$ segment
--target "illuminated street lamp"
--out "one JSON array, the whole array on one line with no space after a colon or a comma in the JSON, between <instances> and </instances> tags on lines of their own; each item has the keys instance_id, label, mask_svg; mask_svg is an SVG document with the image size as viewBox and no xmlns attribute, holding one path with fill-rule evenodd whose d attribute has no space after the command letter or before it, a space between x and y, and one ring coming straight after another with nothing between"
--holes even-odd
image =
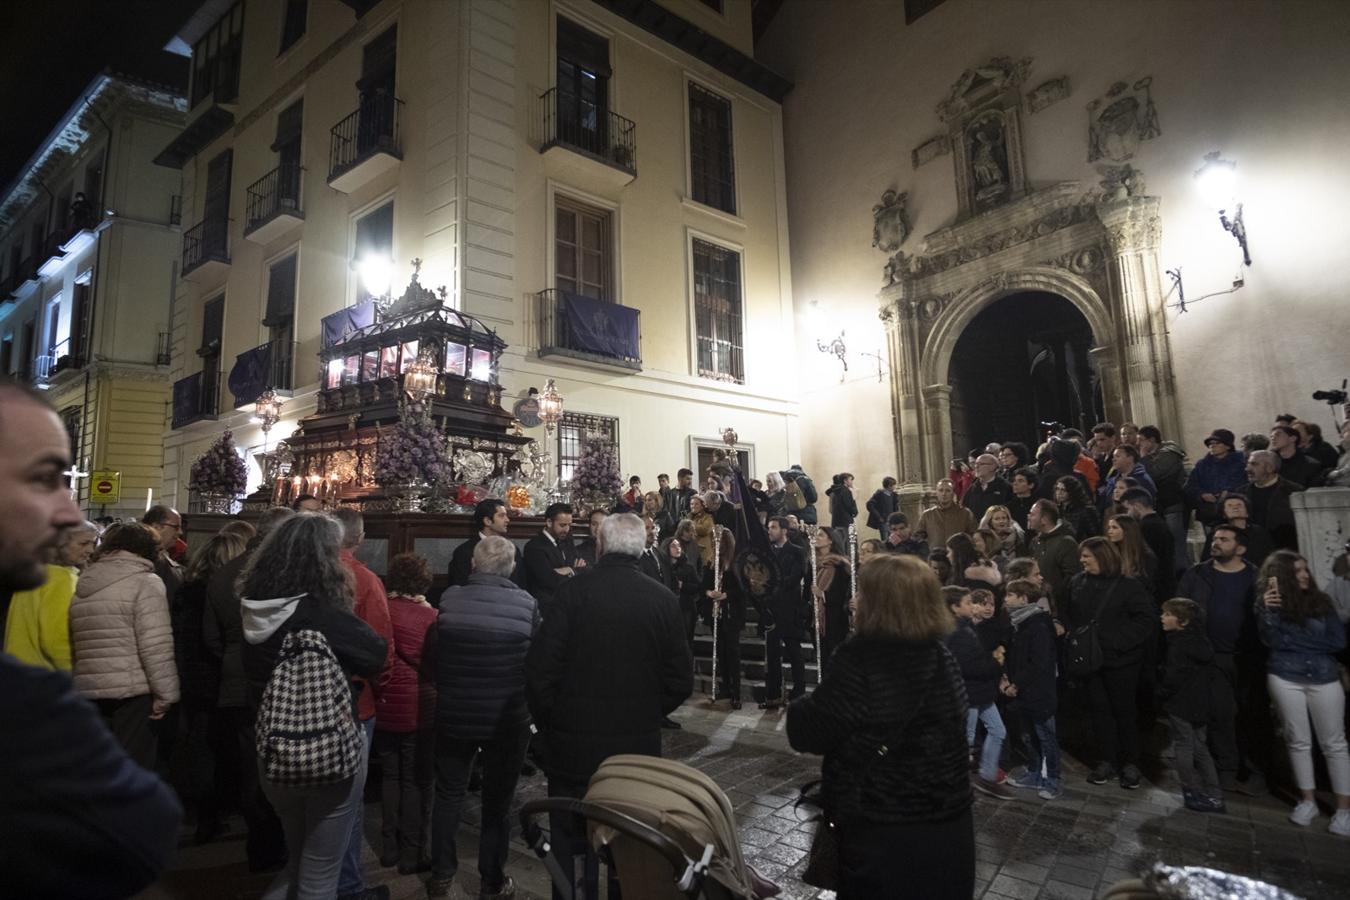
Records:
<instances>
[{"instance_id":1,"label":"illuminated street lamp","mask_svg":"<svg viewBox=\"0 0 1350 900\"><path fill-rule=\"evenodd\" d=\"M1222 158L1219 151L1211 151L1205 155L1203 165L1195 173L1197 185L1209 206L1217 210L1222 227L1232 234L1241 247L1245 266L1251 266L1251 261L1243 217L1243 204L1236 201L1236 162ZM1234 209L1234 214L1230 217L1227 212L1230 207Z\"/></svg>"}]
</instances>

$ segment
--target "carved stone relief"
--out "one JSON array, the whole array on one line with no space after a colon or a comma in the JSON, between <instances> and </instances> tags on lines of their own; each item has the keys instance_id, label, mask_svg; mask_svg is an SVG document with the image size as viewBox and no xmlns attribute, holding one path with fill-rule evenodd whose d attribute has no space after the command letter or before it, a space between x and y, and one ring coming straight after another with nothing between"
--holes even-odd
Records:
<instances>
[{"instance_id":1,"label":"carved stone relief","mask_svg":"<svg viewBox=\"0 0 1350 900\"><path fill-rule=\"evenodd\" d=\"M911 230L906 211L907 193L898 193L892 189L887 189L882 195L881 202L873 207L874 223L872 246L886 253L893 253L907 239Z\"/></svg>"},{"instance_id":2,"label":"carved stone relief","mask_svg":"<svg viewBox=\"0 0 1350 900\"><path fill-rule=\"evenodd\" d=\"M1090 163L1103 158L1121 163L1132 158L1140 143L1158 137L1161 133L1157 111L1151 95L1151 76L1146 76L1130 84L1125 81L1117 81L1101 96L1091 101L1087 106L1089 120L1087 161Z\"/></svg>"},{"instance_id":3,"label":"carved stone relief","mask_svg":"<svg viewBox=\"0 0 1350 900\"><path fill-rule=\"evenodd\" d=\"M1043 83L1028 93L1026 97L1028 111L1034 114L1062 100L1067 99L1071 92L1070 84L1068 76L1063 76Z\"/></svg>"},{"instance_id":4,"label":"carved stone relief","mask_svg":"<svg viewBox=\"0 0 1350 900\"><path fill-rule=\"evenodd\" d=\"M912 167L916 169L933 160L950 153L951 147L948 135L942 134L930 139L912 150Z\"/></svg>"},{"instance_id":5,"label":"carved stone relief","mask_svg":"<svg viewBox=\"0 0 1350 900\"><path fill-rule=\"evenodd\" d=\"M1122 166L1098 165L1097 170L1103 177L1099 183L1101 190L1100 198L1104 202L1115 202L1134 197L1143 197L1146 190L1141 172L1127 164Z\"/></svg>"},{"instance_id":6,"label":"carved stone relief","mask_svg":"<svg viewBox=\"0 0 1350 900\"><path fill-rule=\"evenodd\" d=\"M986 65L966 70L953 86L947 97L937 105L936 112L945 124L961 118L985 105L1008 89L1020 87L1030 70L1032 63L1031 57L1016 61L1006 57L995 57Z\"/></svg>"}]
</instances>

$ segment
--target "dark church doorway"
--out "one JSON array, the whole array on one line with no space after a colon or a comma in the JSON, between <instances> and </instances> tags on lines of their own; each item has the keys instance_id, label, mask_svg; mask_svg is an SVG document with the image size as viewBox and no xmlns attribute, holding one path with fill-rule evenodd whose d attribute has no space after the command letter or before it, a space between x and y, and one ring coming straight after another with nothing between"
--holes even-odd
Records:
<instances>
[{"instance_id":1,"label":"dark church doorway","mask_svg":"<svg viewBox=\"0 0 1350 900\"><path fill-rule=\"evenodd\" d=\"M1087 319L1068 299L1047 292L1022 292L1002 298L979 313L965 329L956 343L949 366L953 452L960 455L994 441L1021 441L1034 451L1052 423L1076 427L1088 434L1092 425L1104 418L1099 379L1088 352L1096 343Z\"/></svg>"}]
</instances>

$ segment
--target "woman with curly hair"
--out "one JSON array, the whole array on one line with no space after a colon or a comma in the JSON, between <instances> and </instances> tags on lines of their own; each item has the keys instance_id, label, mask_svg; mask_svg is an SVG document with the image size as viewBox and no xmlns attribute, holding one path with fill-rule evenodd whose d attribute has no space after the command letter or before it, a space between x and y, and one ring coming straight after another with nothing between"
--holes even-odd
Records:
<instances>
[{"instance_id":1,"label":"woman with curly hair","mask_svg":"<svg viewBox=\"0 0 1350 900\"><path fill-rule=\"evenodd\" d=\"M1331 602L1314 582L1306 560L1294 551L1277 550L1265 561L1258 577L1258 589L1264 589L1257 621L1262 642L1271 650L1267 664L1267 683L1282 720L1291 763L1302 798L1288 817L1295 825L1308 826L1316 816L1315 779L1311 745L1314 729L1321 746L1336 799L1336 810L1327 831L1342 836L1350 836L1350 763L1344 721L1346 694L1340 680L1336 655L1346 646L1346 631Z\"/></svg>"},{"instance_id":2,"label":"woman with curly hair","mask_svg":"<svg viewBox=\"0 0 1350 900\"><path fill-rule=\"evenodd\" d=\"M1061 520L1067 522L1079 541L1101 534L1099 518L1080 479L1074 476L1064 476L1054 482L1054 500L1060 510Z\"/></svg>"},{"instance_id":3,"label":"woman with curly hair","mask_svg":"<svg viewBox=\"0 0 1350 900\"><path fill-rule=\"evenodd\" d=\"M354 613L354 581L339 555L343 538L342 525L324 514L302 513L283 521L262 541L239 578L245 644L241 654L252 706L257 709L288 636L302 629L321 632L349 683L355 674L371 680L383 670L387 648L386 641ZM362 765L354 775L338 782L311 787L292 787L262 778L263 790L282 822L288 853L287 863L263 895L268 900L287 898L330 898L336 894L341 862L363 794L366 772ZM351 716L356 720L359 685L352 685Z\"/></svg>"}]
</instances>

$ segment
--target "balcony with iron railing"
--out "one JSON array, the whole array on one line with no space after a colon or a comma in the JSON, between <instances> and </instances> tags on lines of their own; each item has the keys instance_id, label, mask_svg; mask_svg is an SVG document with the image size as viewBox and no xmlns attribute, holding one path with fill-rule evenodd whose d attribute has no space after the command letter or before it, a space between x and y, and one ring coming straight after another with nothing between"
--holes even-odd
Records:
<instances>
[{"instance_id":1,"label":"balcony with iron railing","mask_svg":"<svg viewBox=\"0 0 1350 900\"><path fill-rule=\"evenodd\" d=\"M172 388L172 428L177 429L198 421L213 420L218 416L221 384L223 384L223 373L218 371L195 373L175 382Z\"/></svg>"},{"instance_id":2,"label":"balcony with iron railing","mask_svg":"<svg viewBox=\"0 0 1350 900\"><path fill-rule=\"evenodd\" d=\"M246 214L243 234L246 239L259 243L268 243L280 237L303 222L304 218L300 202L302 175L302 167L294 164L283 164L272 170L246 189Z\"/></svg>"},{"instance_id":3,"label":"balcony with iron railing","mask_svg":"<svg viewBox=\"0 0 1350 900\"><path fill-rule=\"evenodd\" d=\"M540 291L536 299L540 357L560 357L584 363L593 367L637 372L642 370L640 313L637 309L560 290Z\"/></svg>"},{"instance_id":4,"label":"balcony with iron railing","mask_svg":"<svg viewBox=\"0 0 1350 900\"><path fill-rule=\"evenodd\" d=\"M228 219L206 219L184 232L181 277L191 280L205 279L215 275L230 264L228 249Z\"/></svg>"},{"instance_id":5,"label":"balcony with iron railing","mask_svg":"<svg viewBox=\"0 0 1350 900\"><path fill-rule=\"evenodd\" d=\"M540 124L539 143L549 174L584 181L580 186L616 189L630 183L636 176L636 123L612 111L578 102L574 97L561 95L556 86L540 96Z\"/></svg>"},{"instance_id":6,"label":"balcony with iron railing","mask_svg":"<svg viewBox=\"0 0 1350 900\"><path fill-rule=\"evenodd\" d=\"M31 381L34 386L44 389L49 386L56 362L56 357L53 352L35 357L30 374Z\"/></svg>"},{"instance_id":7,"label":"balcony with iron railing","mask_svg":"<svg viewBox=\"0 0 1350 900\"><path fill-rule=\"evenodd\" d=\"M402 159L401 132L403 102L390 94L378 92L361 97L359 108L332 128L331 135L328 182L334 189L349 194L399 165Z\"/></svg>"}]
</instances>

